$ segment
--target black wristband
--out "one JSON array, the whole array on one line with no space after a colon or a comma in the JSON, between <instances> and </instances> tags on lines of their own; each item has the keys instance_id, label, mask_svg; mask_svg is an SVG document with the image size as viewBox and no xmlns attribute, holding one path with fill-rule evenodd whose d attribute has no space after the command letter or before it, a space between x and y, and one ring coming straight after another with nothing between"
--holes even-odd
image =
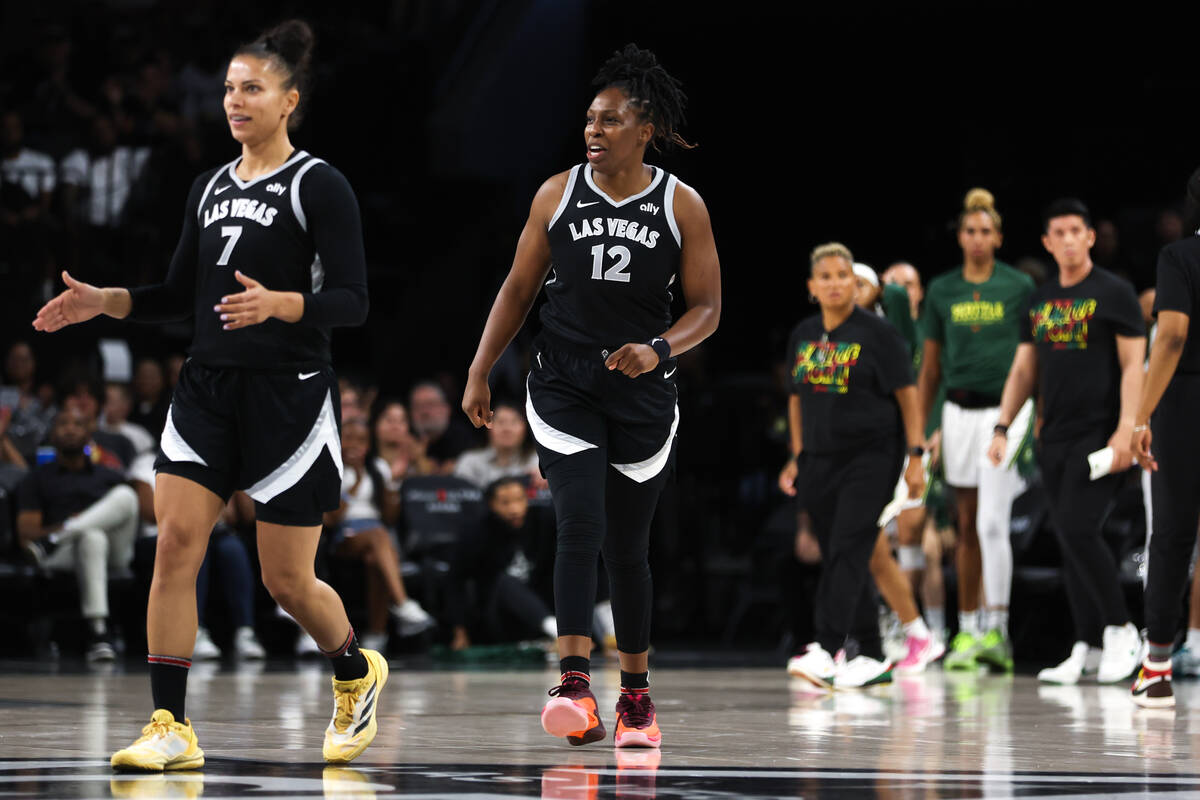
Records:
<instances>
[{"instance_id":1,"label":"black wristband","mask_svg":"<svg viewBox=\"0 0 1200 800\"><path fill-rule=\"evenodd\" d=\"M999 435L1007 437L1009 426L1005 424L996 424L993 429L994 435Z\"/></svg>"},{"instance_id":2,"label":"black wristband","mask_svg":"<svg viewBox=\"0 0 1200 800\"><path fill-rule=\"evenodd\" d=\"M671 347L669 342L663 338L659 337L655 337L646 343L657 353L659 360L659 364L665 361L670 357Z\"/></svg>"},{"instance_id":3,"label":"black wristband","mask_svg":"<svg viewBox=\"0 0 1200 800\"><path fill-rule=\"evenodd\" d=\"M908 448L908 454L914 456L919 457L923 457L926 451L924 447L920 445L916 445Z\"/></svg>"}]
</instances>

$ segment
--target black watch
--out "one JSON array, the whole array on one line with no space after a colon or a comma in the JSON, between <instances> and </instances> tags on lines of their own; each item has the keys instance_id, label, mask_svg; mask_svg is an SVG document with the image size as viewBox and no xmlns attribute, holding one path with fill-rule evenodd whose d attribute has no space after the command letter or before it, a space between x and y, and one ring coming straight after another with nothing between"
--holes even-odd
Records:
<instances>
[{"instance_id":1,"label":"black watch","mask_svg":"<svg viewBox=\"0 0 1200 800\"><path fill-rule=\"evenodd\" d=\"M924 455L926 451L924 447L920 445L916 445L908 448L908 453L913 456L920 457Z\"/></svg>"}]
</instances>

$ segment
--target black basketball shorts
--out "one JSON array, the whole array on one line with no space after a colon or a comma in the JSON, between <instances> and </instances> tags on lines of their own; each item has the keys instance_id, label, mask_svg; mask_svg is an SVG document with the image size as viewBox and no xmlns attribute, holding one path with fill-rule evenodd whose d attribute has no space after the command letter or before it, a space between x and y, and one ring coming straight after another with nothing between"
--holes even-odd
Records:
<instances>
[{"instance_id":1,"label":"black basketball shorts","mask_svg":"<svg viewBox=\"0 0 1200 800\"><path fill-rule=\"evenodd\" d=\"M604 448L610 466L635 482L643 483L663 473L670 463L679 422L677 392L673 379L677 363L670 358L651 371L632 379L604 366L605 353L552 350L548 346L536 350L527 383L526 412L543 471L556 460L592 448Z\"/></svg>"},{"instance_id":2,"label":"black basketball shorts","mask_svg":"<svg viewBox=\"0 0 1200 800\"><path fill-rule=\"evenodd\" d=\"M340 442L340 391L332 368L301 372L279 372L245 369L207 367L189 359L184 365L172 398L154 470L197 482L227 501L235 490L244 490L255 502L258 521L287 525L312 526L321 524L323 513L339 507L342 470Z\"/></svg>"}]
</instances>

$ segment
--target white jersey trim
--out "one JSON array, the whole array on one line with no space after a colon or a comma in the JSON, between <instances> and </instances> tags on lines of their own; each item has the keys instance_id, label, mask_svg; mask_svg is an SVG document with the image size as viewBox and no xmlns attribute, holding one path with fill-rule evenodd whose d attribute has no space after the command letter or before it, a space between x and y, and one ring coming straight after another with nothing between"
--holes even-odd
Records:
<instances>
[{"instance_id":1,"label":"white jersey trim","mask_svg":"<svg viewBox=\"0 0 1200 800\"><path fill-rule=\"evenodd\" d=\"M196 463L204 466L208 466L207 462L183 439L173 422L173 404L169 408L162 436L160 442L161 449L168 459L173 462L187 462Z\"/></svg>"},{"instance_id":2,"label":"white jersey trim","mask_svg":"<svg viewBox=\"0 0 1200 800\"><path fill-rule=\"evenodd\" d=\"M222 175L224 171L236 164L236 160L225 165L217 170L209 181L202 195L197 208L197 219L201 217L204 205L215 183Z\"/></svg>"},{"instance_id":3,"label":"white jersey trim","mask_svg":"<svg viewBox=\"0 0 1200 800\"><path fill-rule=\"evenodd\" d=\"M310 268L312 283L312 293L318 293L322 291L325 273L319 254L315 256Z\"/></svg>"},{"instance_id":4,"label":"white jersey trim","mask_svg":"<svg viewBox=\"0 0 1200 800\"><path fill-rule=\"evenodd\" d=\"M670 432L662 448L650 458L640 462L627 464L611 464L615 469L636 482L643 483L658 475L665 467L669 458L672 446L680 420L678 405L676 405L674 411L674 417Z\"/></svg>"},{"instance_id":5,"label":"white jersey trim","mask_svg":"<svg viewBox=\"0 0 1200 800\"><path fill-rule=\"evenodd\" d=\"M259 182L272 177L302 159L309 156L306 151L300 150L295 153L282 165L268 173L258 176L248 181L244 181L239 178L236 173L236 166L242 161L241 157L230 163L226 171L235 184L241 189L245 189Z\"/></svg>"},{"instance_id":6,"label":"white jersey trim","mask_svg":"<svg viewBox=\"0 0 1200 800\"><path fill-rule=\"evenodd\" d=\"M544 447L551 451L566 455L571 455L587 449L593 449L598 446L564 432L557 430L544 421L536 411L527 385L526 413L530 427L536 441Z\"/></svg>"},{"instance_id":7,"label":"white jersey trim","mask_svg":"<svg viewBox=\"0 0 1200 800\"><path fill-rule=\"evenodd\" d=\"M592 170L590 164L586 164L584 170L585 182L594 192L605 200L611 205L618 208L637 200L652 192L660 183L665 173L661 168L655 167L655 176L647 187L637 194L626 198L618 202L614 200L596 185L592 177Z\"/></svg>"},{"instance_id":8,"label":"white jersey trim","mask_svg":"<svg viewBox=\"0 0 1200 800\"><path fill-rule=\"evenodd\" d=\"M569 174L567 184L565 188L559 204L547 227L547 232L552 228L567 206L574 189L580 167L580 165L576 165L571 170Z\"/></svg>"},{"instance_id":9,"label":"white jersey trim","mask_svg":"<svg viewBox=\"0 0 1200 800\"><path fill-rule=\"evenodd\" d=\"M318 158L314 158L298 169L291 182L290 198L294 214L303 230L307 231L307 219L300 200L300 189L301 179L307 171L318 164L327 163L323 160Z\"/></svg>"},{"instance_id":10,"label":"white jersey trim","mask_svg":"<svg viewBox=\"0 0 1200 800\"><path fill-rule=\"evenodd\" d=\"M678 182L675 176L671 175L668 179L664 194L664 213L670 229L678 246L682 248L682 240L680 231L678 227L674 211L674 195Z\"/></svg>"},{"instance_id":11,"label":"white jersey trim","mask_svg":"<svg viewBox=\"0 0 1200 800\"><path fill-rule=\"evenodd\" d=\"M266 503L293 486L302 479L319 457L322 451L327 447L338 471L339 479L343 477L343 467L340 440L330 394L328 390L322 406L312 428L300 447L275 470L249 488L246 493L257 502Z\"/></svg>"}]
</instances>

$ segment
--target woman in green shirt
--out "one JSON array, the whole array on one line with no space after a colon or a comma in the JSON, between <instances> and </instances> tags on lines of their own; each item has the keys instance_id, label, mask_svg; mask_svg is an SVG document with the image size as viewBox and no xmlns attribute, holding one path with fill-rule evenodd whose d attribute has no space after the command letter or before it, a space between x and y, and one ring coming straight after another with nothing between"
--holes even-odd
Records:
<instances>
[{"instance_id":1,"label":"woman in green shirt","mask_svg":"<svg viewBox=\"0 0 1200 800\"><path fill-rule=\"evenodd\" d=\"M942 410L942 456L947 484L955 488L959 535L956 558L958 574L959 630L946 661L947 668L973 669L978 661L1006 671L1012 669L1011 645L1007 633L1007 617L1012 571L1009 525L1012 500L1025 485L1012 462L1030 422L1032 405L1027 402L1009 428L1011 451L1000 467L992 467L985 454L996 424L1003 385L1019 339L1019 314L1035 285L1029 277L995 259L995 251L1002 242L1001 221L990 192L973 188L966 196L959 222L958 239L963 252L963 266L937 277L928 287L923 318L925 341L919 383L922 409L928 419L941 383L946 397ZM985 619L979 613L981 582L986 603Z\"/></svg>"}]
</instances>

